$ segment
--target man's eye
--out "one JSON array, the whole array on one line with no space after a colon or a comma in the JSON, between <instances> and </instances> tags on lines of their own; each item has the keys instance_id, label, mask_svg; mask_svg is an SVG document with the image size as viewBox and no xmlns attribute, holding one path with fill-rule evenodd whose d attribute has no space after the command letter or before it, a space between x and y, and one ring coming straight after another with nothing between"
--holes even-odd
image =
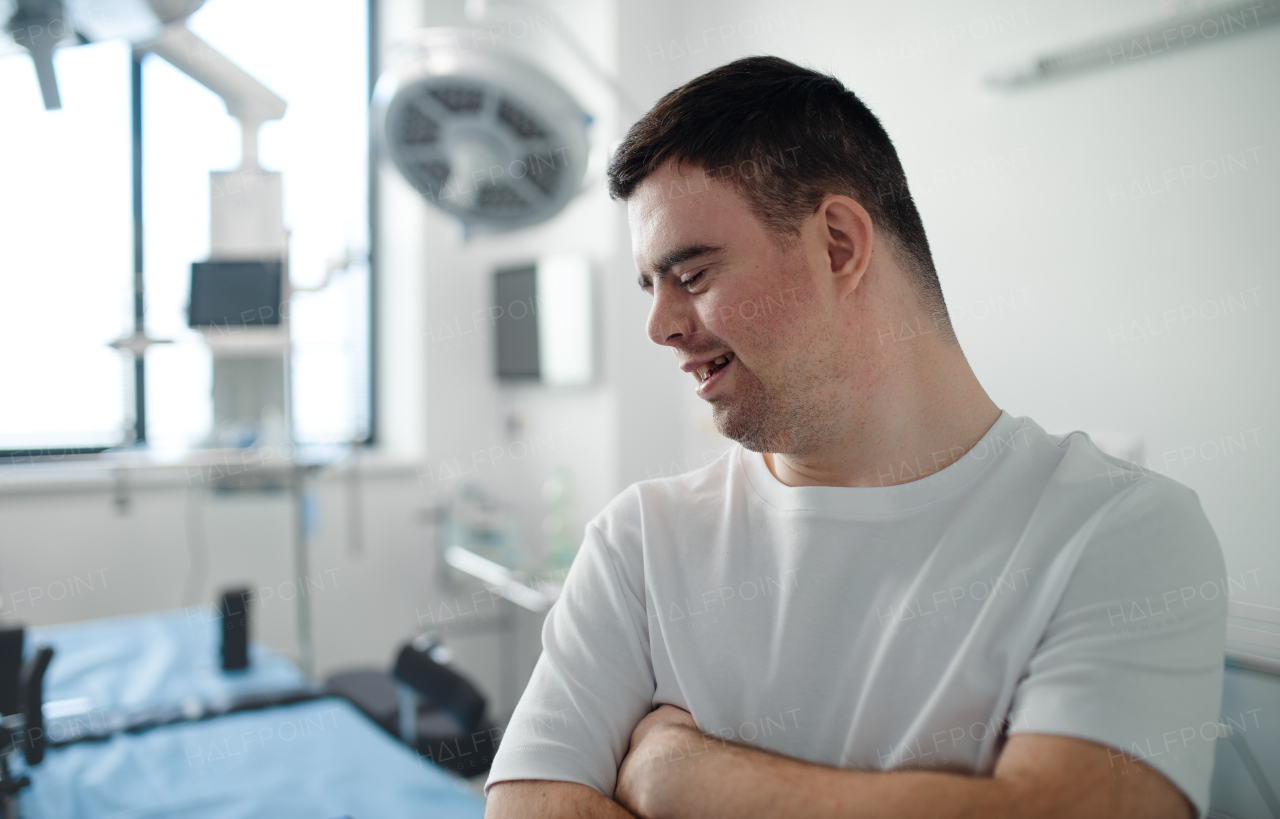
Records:
<instances>
[{"instance_id":1,"label":"man's eye","mask_svg":"<svg viewBox=\"0 0 1280 819\"><path fill-rule=\"evenodd\" d=\"M686 279L681 280L681 285L688 286L693 284L696 282L702 277L705 270L702 270Z\"/></svg>"}]
</instances>

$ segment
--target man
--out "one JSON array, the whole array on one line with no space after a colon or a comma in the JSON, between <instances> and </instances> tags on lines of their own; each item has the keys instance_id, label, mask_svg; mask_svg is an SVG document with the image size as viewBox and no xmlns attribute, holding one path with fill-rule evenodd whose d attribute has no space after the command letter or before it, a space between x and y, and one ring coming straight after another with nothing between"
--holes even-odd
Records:
<instances>
[{"instance_id":1,"label":"man","mask_svg":"<svg viewBox=\"0 0 1280 819\"><path fill-rule=\"evenodd\" d=\"M872 113L836 80L775 58L746 58L710 72L666 96L629 132L610 168L611 194L626 201L641 286L654 297L647 334L672 349L724 435L742 444L699 472L632 485L587 526L584 544L543 630L543 655L505 733L488 784L488 816L980 816L1181 817L1206 813L1220 698L1225 625L1224 562L1193 491L1101 452L1081 433L1051 437L1032 421L1002 412L977 382L952 332L922 225L891 142Z\"/></svg>"}]
</instances>

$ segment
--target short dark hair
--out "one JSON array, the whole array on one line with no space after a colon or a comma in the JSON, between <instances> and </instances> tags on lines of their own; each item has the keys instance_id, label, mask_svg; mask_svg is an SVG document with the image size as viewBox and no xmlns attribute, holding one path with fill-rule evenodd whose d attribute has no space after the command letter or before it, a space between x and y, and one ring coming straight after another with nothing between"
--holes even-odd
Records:
<instances>
[{"instance_id":1,"label":"short dark hair","mask_svg":"<svg viewBox=\"0 0 1280 819\"><path fill-rule=\"evenodd\" d=\"M941 290L920 216L911 197L899 158L882 124L860 99L835 78L776 57L759 56L740 59L713 70L668 93L626 133L607 170L611 198L627 200L641 182L669 160L699 166L710 175L730 181L758 217L775 232L790 233L831 193L850 196L862 204L882 234L887 234L917 286L924 305L950 330Z\"/></svg>"}]
</instances>

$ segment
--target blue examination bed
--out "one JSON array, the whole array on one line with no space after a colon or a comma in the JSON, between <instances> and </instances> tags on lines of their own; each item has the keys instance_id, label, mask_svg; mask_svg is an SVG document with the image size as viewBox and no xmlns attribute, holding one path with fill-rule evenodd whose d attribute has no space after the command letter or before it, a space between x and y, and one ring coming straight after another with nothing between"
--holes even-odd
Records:
<instances>
[{"instance_id":1,"label":"blue examination bed","mask_svg":"<svg viewBox=\"0 0 1280 819\"><path fill-rule=\"evenodd\" d=\"M41 764L24 770L33 783L19 795L19 810L26 819L185 817L192 819L240 819L250 817L294 817L314 819L481 818L484 804L461 781L424 760L380 729L346 701L330 697L161 726L136 733L113 733L106 739L56 746L76 728L93 733L121 714L186 705L194 714L198 704L307 686L307 680L289 661L258 646L250 646L251 666L243 672L224 673L219 666L220 622L212 611L193 609L180 612L119 618L28 630L27 645L52 644L56 653L45 678L44 697L49 747Z\"/></svg>"}]
</instances>

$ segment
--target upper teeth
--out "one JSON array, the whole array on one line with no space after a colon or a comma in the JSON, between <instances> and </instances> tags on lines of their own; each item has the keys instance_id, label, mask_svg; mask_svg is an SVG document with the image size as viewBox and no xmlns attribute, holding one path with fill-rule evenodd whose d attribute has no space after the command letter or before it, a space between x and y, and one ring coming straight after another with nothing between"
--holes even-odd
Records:
<instances>
[{"instance_id":1,"label":"upper teeth","mask_svg":"<svg viewBox=\"0 0 1280 819\"><path fill-rule=\"evenodd\" d=\"M725 364L734 357L734 353L728 353L698 367L694 372L695 378L700 382L704 382L709 378L713 370Z\"/></svg>"}]
</instances>

